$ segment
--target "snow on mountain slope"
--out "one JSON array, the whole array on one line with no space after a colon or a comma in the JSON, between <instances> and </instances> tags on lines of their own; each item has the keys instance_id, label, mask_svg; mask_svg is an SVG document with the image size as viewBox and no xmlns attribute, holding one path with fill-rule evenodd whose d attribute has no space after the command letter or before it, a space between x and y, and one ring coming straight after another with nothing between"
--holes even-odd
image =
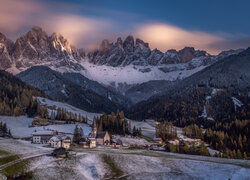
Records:
<instances>
[{"instance_id":1,"label":"snow on mountain slope","mask_svg":"<svg viewBox=\"0 0 250 180\"><path fill-rule=\"evenodd\" d=\"M71 45L69 41L61 35L54 33L49 36L41 27L33 27L30 31L18 38L15 43L11 42L2 34L0 34L0 52L4 52L0 56L0 69L6 70L12 73L16 74L31 67L40 65L47 66L54 70L61 72L76 72L81 73L88 78L103 84L109 85L114 81L116 86L119 83L135 84L149 81L150 80L171 80L182 79L196 72L201 70L219 60L230 55L240 53L242 49L225 51L216 56L212 56L205 51L200 50L196 50L192 47L186 47L178 51L173 49L169 50L165 53L155 49L151 50L149 44L140 39L136 39L132 36L128 36L125 40L118 38L116 42L111 43L107 40L103 40L99 49L91 52L86 52Z\"/></svg>"},{"instance_id":2,"label":"snow on mountain slope","mask_svg":"<svg viewBox=\"0 0 250 180\"><path fill-rule=\"evenodd\" d=\"M119 83L135 84L139 84L152 80L166 80L173 81L178 79L182 79L191 75L203 69L208 66L201 66L190 70L186 69L187 64L183 64L156 66L140 66L130 65L123 67L115 67L103 65L102 66L93 64L88 62L89 61L85 61L81 63L85 69L86 70L81 72L84 76L90 79L95 81L100 82L106 85L110 85L114 82L116 86ZM146 69L150 69L151 70L147 72L143 72L143 70L148 70ZM162 71L166 69L166 72Z\"/></svg>"}]
</instances>

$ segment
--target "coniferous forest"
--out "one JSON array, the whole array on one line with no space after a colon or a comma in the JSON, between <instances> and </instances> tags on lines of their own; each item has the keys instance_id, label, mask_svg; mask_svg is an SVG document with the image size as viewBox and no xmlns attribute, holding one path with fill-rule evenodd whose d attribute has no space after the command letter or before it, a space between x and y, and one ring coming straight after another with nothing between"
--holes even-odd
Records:
<instances>
[{"instance_id":1,"label":"coniferous forest","mask_svg":"<svg viewBox=\"0 0 250 180\"><path fill-rule=\"evenodd\" d=\"M93 127L96 127L98 131L107 131L111 133L112 134L118 134L123 135L127 134L128 135L139 136L143 135L141 134L141 130L139 127L139 129L134 126L134 127L131 126L131 122L126 119L125 118L123 111L119 111L119 109L116 114L114 113L107 115L108 114L104 114L100 117L94 117L93 123Z\"/></svg>"},{"instance_id":2,"label":"coniferous forest","mask_svg":"<svg viewBox=\"0 0 250 180\"><path fill-rule=\"evenodd\" d=\"M219 157L236 158L243 159L241 158L248 159L246 158L250 156L250 120L238 120L236 119L235 121L223 123L221 122L216 122L211 128L207 129L205 134L204 136L204 140L209 143L211 147L219 151L224 154L218 154Z\"/></svg>"},{"instance_id":3,"label":"coniferous forest","mask_svg":"<svg viewBox=\"0 0 250 180\"><path fill-rule=\"evenodd\" d=\"M46 97L46 95L40 91L35 88L30 86L23 82L19 79L12 75L4 71L0 71L0 115L12 116L13 115L18 116L27 114L32 117L38 114L39 110L39 106L36 100L33 99L34 96Z\"/></svg>"}]
</instances>

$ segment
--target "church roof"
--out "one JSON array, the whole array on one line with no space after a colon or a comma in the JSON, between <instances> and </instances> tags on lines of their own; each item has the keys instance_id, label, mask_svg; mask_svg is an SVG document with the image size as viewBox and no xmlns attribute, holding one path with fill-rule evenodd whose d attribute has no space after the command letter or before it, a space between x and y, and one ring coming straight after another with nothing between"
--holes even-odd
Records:
<instances>
[{"instance_id":1,"label":"church roof","mask_svg":"<svg viewBox=\"0 0 250 180\"><path fill-rule=\"evenodd\" d=\"M97 132L97 137L95 138L104 138L106 133L106 131L99 131L101 132Z\"/></svg>"}]
</instances>

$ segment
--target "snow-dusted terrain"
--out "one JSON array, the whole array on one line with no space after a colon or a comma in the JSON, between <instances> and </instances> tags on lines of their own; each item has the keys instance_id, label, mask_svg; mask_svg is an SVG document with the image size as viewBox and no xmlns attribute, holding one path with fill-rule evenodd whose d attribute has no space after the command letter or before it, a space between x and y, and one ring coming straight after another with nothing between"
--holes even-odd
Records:
<instances>
[{"instance_id":1,"label":"snow-dusted terrain","mask_svg":"<svg viewBox=\"0 0 250 180\"><path fill-rule=\"evenodd\" d=\"M250 161L226 159L187 155L162 152L157 152L142 150L125 150L101 148L90 150L86 150L79 148L76 153L71 153L69 158L65 159L55 158L51 156L44 156L32 159L29 164L27 171L32 171L33 178L37 180L58 179L68 179L75 180L82 179L87 180L110 179L117 179L121 178L130 179L147 179L151 180L158 179L191 179L220 180L245 180L250 179ZM20 141L9 139L0 139L0 148L18 154L25 154L42 149L38 146L33 144L29 144L24 141ZM49 149L42 148L43 152L47 150L49 153Z\"/></svg>"},{"instance_id":2,"label":"snow-dusted terrain","mask_svg":"<svg viewBox=\"0 0 250 180\"><path fill-rule=\"evenodd\" d=\"M112 138L113 141L116 142L119 140L121 141L123 146L141 146L149 145L153 144L149 142L142 138L129 136L125 136L113 135Z\"/></svg>"},{"instance_id":3,"label":"snow-dusted terrain","mask_svg":"<svg viewBox=\"0 0 250 180\"><path fill-rule=\"evenodd\" d=\"M116 67L115 67L103 65L102 66L93 64L88 62L89 61L84 61L83 60L82 65L85 69L85 71L81 71L82 74L86 77L92 80L102 83L106 85L110 85L113 81L117 85L118 83L135 84L139 84L152 80L168 80L173 81L178 79L182 79L191 75L203 69L208 66L200 66L196 68L189 70L187 68L188 64L172 64L161 66L140 66L130 65L123 67L124 66ZM152 69L148 72L143 72L139 70L142 69ZM159 69L161 69L162 68L170 70L168 71L170 72L165 72ZM63 72L62 70L59 71Z\"/></svg>"},{"instance_id":4,"label":"snow-dusted terrain","mask_svg":"<svg viewBox=\"0 0 250 180\"><path fill-rule=\"evenodd\" d=\"M88 117L88 120L92 121L94 117L98 117L102 115L101 114L95 113L91 113L80 109L70 105L66 103L59 102L47 99L48 98L37 97L37 98L40 102L41 105L47 105L47 107L51 107L55 106L57 108L55 109L60 108L66 109L69 112L71 112L75 114L76 112L76 114L80 114L85 117Z\"/></svg>"},{"instance_id":5,"label":"snow-dusted terrain","mask_svg":"<svg viewBox=\"0 0 250 180\"><path fill-rule=\"evenodd\" d=\"M155 121L153 120L140 121L128 120L131 122L131 126L133 127L135 126L137 128L141 128L142 132L143 135L152 139L153 138L155 137Z\"/></svg>"}]
</instances>

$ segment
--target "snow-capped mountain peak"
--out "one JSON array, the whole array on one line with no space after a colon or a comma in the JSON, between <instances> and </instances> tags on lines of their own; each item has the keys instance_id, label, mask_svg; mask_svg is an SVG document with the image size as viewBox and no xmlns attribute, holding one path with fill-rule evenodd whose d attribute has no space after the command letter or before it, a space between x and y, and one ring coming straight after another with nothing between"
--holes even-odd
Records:
<instances>
[{"instance_id":1,"label":"snow-capped mountain peak","mask_svg":"<svg viewBox=\"0 0 250 180\"><path fill-rule=\"evenodd\" d=\"M164 53L157 49L151 50L149 44L140 39L129 36L123 40L119 37L113 44L107 40L103 40L100 45L99 49L92 52L86 52L71 45L69 41L60 34L54 33L49 36L41 27L33 27L30 31L17 39L14 43L9 40L0 32L0 69L6 70L13 73L17 73L33 66L44 65L61 72L78 72L93 80L108 85L115 82L115 84L122 83L132 84L145 82L151 80L174 80L184 78L198 71L223 58L232 54L241 52L242 50L224 52L216 56L211 56L205 51L196 50L192 47L186 47L179 51L172 49Z\"/></svg>"}]
</instances>

